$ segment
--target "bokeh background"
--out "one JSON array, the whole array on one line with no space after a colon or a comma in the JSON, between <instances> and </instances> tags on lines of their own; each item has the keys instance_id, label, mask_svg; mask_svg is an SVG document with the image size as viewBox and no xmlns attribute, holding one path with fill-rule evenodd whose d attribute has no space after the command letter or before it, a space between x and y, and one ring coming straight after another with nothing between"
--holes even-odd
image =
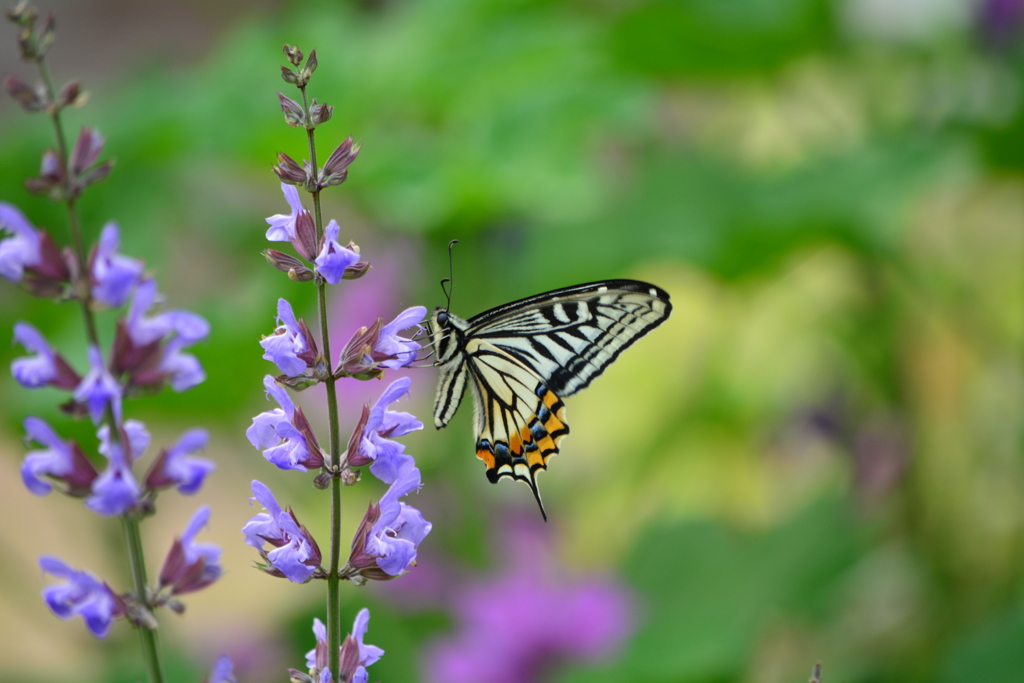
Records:
<instances>
[{"instance_id":1,"label":"bokeh background","mask_svg":"<svg viewBox=\"0 0 1024 683\"><path fill-rule=\"evenodd\" d=\"M552 522L543 526L525 487L488 484L473 454L469 407L442 433L429 429L406 439L426 482L415 503L434 524L414 573L387 584L343 590L344 623L370 606L369 641L387 650L370 679L416 683L476 681L767 683L804 681L819 659L829 683L1024 681L1024 45L1024 1L1008 0L368 0L361 2L135 2L65 0L42 5L58 10L59 32L50 64L59 82L81 77L94 97L67 122L100 128L118 168L80 203L91 237L111 218L121 224L124 252L144 258L172 306L196 310L211 320L213 335L196 350L210 377L199 389L130 403L127 414L147 421L158 444L197 424L210 430L217 471L194 499L166 493L143 530L152 573L198 503L214 510L205 538L225 548L225 578L189 600L185 616L162 615L161 638L171 680L199 680L217 654L229 652L243 681L279 681L312 645L311 620L324 609L324 586L296 586L260 575L238 529L255 511L246 502L251 478L267 482L320 539L326 536L327 500L300 474L278 472L248 445L243 432L264 402L259 337L271 330L278 295L312 318L312 288L292 283L262 260L264 217L286 209L270 167L278 150L303 158L305 137L284 125L276 103L283 42L319 50L312 94L336 106L334 120L317 132L322 155L350 133L364 144L347 184L326 194L325 212L376 266L367 279L339 286L331 302L336 336L415 304L441 305L449 239L457 239L453 310L463 316L546 289L604 278L644 278L670 291L675 314L567 406L573 433L541 481ZM32 497L19 482L21 420L34 413L87 442L89 428L58 415L56 391L25 391L4 375L0 388L0 680L126 682L143 678L135 636L124 623L96 643L79 621L60 623L42 605L37 555L54 554L127 588L120 529L67 499ZM0 194L59 237L66 228L59 209L21 189L50 140L48 125L0 101ZM32 321L78 365L85 355L77 309L36 300L0 281L0 337L18 320ZM436 372L418 369L407 408L428 422ZM346 536L382 487L367 482L345 492ZM383 384L372 382L343 394L343 433ZM0 42L0 71L28 76L8 25ZM316 394L303 397L315 421L326 422ZM503 657L502 678L489 675L487 661ZM0 343L0 365L22 353Z\"/></svg>"}]
</instances>

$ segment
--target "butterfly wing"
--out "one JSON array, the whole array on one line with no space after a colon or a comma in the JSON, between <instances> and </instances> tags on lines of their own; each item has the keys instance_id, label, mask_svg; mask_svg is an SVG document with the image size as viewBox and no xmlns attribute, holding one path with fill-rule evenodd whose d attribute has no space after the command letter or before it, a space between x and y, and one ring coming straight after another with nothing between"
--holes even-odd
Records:
<instances>
[{"instance_id":1,"label":"butterfly wing","mask_svg":"<svg viewBox=\"0 0 1024 683\"><path fill-rule=\"evenodd\" d=\"M487 476L493 483L506 476L528 483L544 513L535 476L559 450L559 443L569 431L562 399L586 387L624 350L667 318L672 309L667 292L650 284L632 280L612 280L559 289L501 306L464 321L453 317L454 329L439 339L460 352L446 353L435 411L435 424L442 427L452 417L467 384L474 395L477 456L487 464Z\"/></svg>"},{"instance_id":2,"label":"butterfly wing","mask_svg":"<svg viewBox=\"0 0 1024 683\"><path fill-rule=\"evenodd\" d=\"M496 308L470 319L467 334L470 338L485 340L531 368L550 390L564 398L584 389L611 364L623 351L669 316L672 309L668 294L663 290L647 283L631 280L613 280L575 286L542 294Z\"/></svg>"}]
</instances>

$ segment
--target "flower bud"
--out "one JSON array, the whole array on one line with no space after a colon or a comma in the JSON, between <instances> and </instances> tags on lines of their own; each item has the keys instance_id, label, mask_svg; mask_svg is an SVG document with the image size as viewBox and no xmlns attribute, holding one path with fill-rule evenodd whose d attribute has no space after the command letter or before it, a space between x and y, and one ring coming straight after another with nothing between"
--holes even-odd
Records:
<instances>
[{"instance_id":1,"label":"flower bud","mask_svg":"<svg viewBox=\"0 0 1024 683\"><path fill-rule=\"evenodd\" d=\"M352 266L347 267L344 272L343 277L344 280L354 280L359 279L366 275L370 267L370 263L365 261L361 261Z\"/></svg>"},{"instance_id":2,"label":"flower bud","mask_svg":"<svg viewBox=\"0 0 1024 683\"><path fill-rule=\"evenodd\" d=\"M329 486L334 476L332 472L324 471L317 475L317 476L314 480L313 487L319 490L326 490Z\"/></svg>"},{"instance_id":3,"label":"flower bud","mask_svg":"<svg viewBox=\"0 0 1024 683\"><path fill-rule=\"evenodd\" d=\"M306 118L305 113L301 105L295 101L285 96L279 92L278 95L280 105L285 117L285 119L289 126L296 127L303 125Z\"/></svg>"},{"instance_id":4,"label":"flower bud","mask_svg":"<svg viewBox=\"0 0 1024 683\"><path fill-rule=\"evenodd\" d=\"M314 279L314 273L298 259L292 256L276 250L268 249L262 252L267 261L276 268L288 274L289 279L298 282L306 282Z\"/></svg>"},{"instance_id":5,"label":"flower bud","mask_svg":"<svg viewBox=\"0 0 1024 683\"><path fill-rule=\"evenodd\" d=\"M318 62L315 48L310 53L303 70L311 74L317 69Z\"/></svg>"},{"instance_id":6,"label":"flower bud","mask_svg":"<svg viewBox=\"0 0 1024 683\"><path fill-rule=\"evenodd\" d=\"M317 244L316 227L310 211L303 210L299 212L296 218L295 229L295 237L291 242L300 255L304 257L307 261L313 261L317 256L319 249Z\"/></svg>"},{"instance_id":7,"label":"flower bud","mask_svg":"<svg viewBox=\"0 0 1024 683\"><path fill-rule=\"evenodd\" d=\"M56 26L55 15L52 11L47 17L42 26L38 36L37 49L37 53L39 57L44 56L55 39L55 34Z\"/></svg>"},{"instance_id":8,"label":"flower bud","mask_svg":"<svg viewBox=\"0 0 1024 683\"><path fill-rule=\"evenodd\" d=\"M45 110L46 106L45 99L45 92L38 86L34 88L14 76L8 76L4 78L4 86L9 95L14 99L28 112L39 112Z\"/></svg>"},{"instance_id":9,"label":"flower bud","mask_svg":"<svg viewBox=\"0 0 1024 683\"><path fill-rule=\"evenodd\" d=\"M99 132L89 127L83 127L72 151L70 159L70 167L73 174L78 176L95 163L105 144L105 140Z\"/></svg>"},{"instance_id":10,"label":"flower bud","mask_svg":"<svg viewBox=\"0 0 1024 683\"><path fill-rule=\"evenodd\" d=\"M344 486L352 486L359 482L361 478L361 471L348 469L347 468L342 470L341 476L342 482Z\"/></svg>"},{"instance_id":11,"label":"flower bud","mask_svg":"<svg viewBox=\"0 0 1024 683\"><path fill-rule=\"evenodd\" d=\"M26 0L21 0L16 7L5 9L5 15L8 20L17 25L23 27L33 27L38 17L37 9Z\"/></svg>"},{"instance_id":12,"label":"flower bud","mask_svg":"<svg viewBox=\"0 0 1024 683\"><path fill-rule=\"evenodd\" d=\"M88 93L81 91L81 84L75 80L67 84L60 92L56 103L59 108L71 106L80 107L88 100Z\"/></svg>"},{"instance_id":13,"label":"flower bud","mask_svg":"<svg viewBox=\"0 0 1024 683\"><path fill-rule=\"evenodd\" d=\"M280 151L277 156L279 163L273 167L274 172L283 182L294 185L303 185L307 179L307 174L303 167L288 155Z\"/></svg>"},{"instance_id":14,"label":"flower bud","mask_svg":"<svg viewBox=\"0 0 1024 683\"><path fill-rule=\"evenodd\" d=\"M281 76L284 81L292 84L296 84L298 80L298 77L296 73L290 69L282 65L281 70Z\"/></svg>"},{"instance_id":15,"label":"flower bud","mask_svg":"<svg viewBox=\"0 0 1024 683\"><path fill-rule=\"evenodd\" d=\"M328 105L325 103L317 103L314 97L310 112L310 118L312 125L316 126L326 122L332 117L334 108L333 105Z\"/></svg>"},{"instance_id":16,"label":"flower bud","mask_svg":"<svg viewBox=\"0 0 1024 683\"><path fill-rule=\"evenodd\" d=\"M283 47L283 51L290 63L294 66L298 67L303 58L303 54L300 49L296 46L285 44Z\"/></svg>"},{"instance_id":17,"label":"flower bud","mask_svg":"<svg viewBox=\"0 0 1024 683\"><path fill-rule=\"evenodd\" d=\"M360 145L354 143L351 135L343 141L332 153L325 164L320 175L319 182L321 187L333 186L343 183L347 178L349 165L354 161L360 150Z\"/></svg>"}]
</instances>

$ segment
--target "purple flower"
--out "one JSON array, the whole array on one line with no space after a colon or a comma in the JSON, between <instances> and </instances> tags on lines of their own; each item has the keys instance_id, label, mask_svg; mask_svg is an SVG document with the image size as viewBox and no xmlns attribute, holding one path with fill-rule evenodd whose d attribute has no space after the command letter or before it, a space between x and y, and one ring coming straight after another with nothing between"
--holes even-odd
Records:
<instances>
[{"instance_id":1,"label":"purple flower","mask_svg":"<svg viewBox=\"0 0 1024 683\"><path fill-rule=\"evenodd\" d=\"M61 619L67 620L75 616L81 616L89 629L96 637L102 638L106 636L113 620L125 614L125 607L122 601L112 592L108 586L87 572L73 570L57 558L44 556L38 561L43 571L57 577L64 579L64 583L48 586L43 591L43 597L52 612Z\"/></svg>"},{"instance_id":2,"label":"purple flower","mask_svg":"<svg viewBox=\"0 0 1024 683\"><path fill-rule=\"evenodd\" d=\"M119 234L117 224L111 221L104 227L98 244L91 259L92 297L112 308L118 308L126 302L131 290L138 282L143 272L143 264L137 260L118 253L119 243Z\"/></svg>"},{"instance_id":3,"label":"purple flower","mask_svg":"<svg viewBox=\"0 0 1024 683\"><path fill-rule=\"evenodd\" d=\"M12 205L0 202L0 228L10 231L12 236L0 241L0 275L15 283L21 282L25 268L38 264L41 259L41 233L32 226L22 212Z\"/></svg>"},{"instance_id":4,"label":"purple flower","mask_svg":"<svg viewBox=\"0 0 1024 683\"><path fill-rule=\"evenodd\" d=\"M304 324L296 320L292 307L288 301L282 298L278 302L278 325L273 334L259 341L265 352L262 357L276 364L283 374L292 377L302 374L312 363L316 355L315 343Z\"/></svg>"},{"instance_id":5,"label":"purple flower","mask_svg":"<svg viewBox=\"0 0 1024 683\"><path fill-rule=\"evenodd\" d=\"M209 323L199 315L186 311L173 310L161 312L151 316L146 315L158 300L159 296L155 280L147 279L140 283L136 289L126 319L126 324L129 335L133 343L138 346L143 346L162 339L173 332L177 333L177 337L191 344L205 339L209 333Z\"/></svg>"},{"instance_id":6,"label":"purple flower","mask_svg":"<svg viewBox=\"0 0 1024 683\"><path fill-rule=\"evenodd\" d=\"M85 406L95 425L103 419L104 413L109 405L112 409L117 422L121 422L121 386L104 366L102 354L98 347L91 346L89 352L90 370L75 389L74 398L77 403Z\"/></svg>"},{"instance_id":7,"label":"purple flower","mask_svg":"<svg viewBox=\"0 0 1024 683\"><path fill-rule=\"evenodd\" d=\"M103 516L115 516L123 514L139 501L141 493L140 488L131 471L131 460L141 454L135 449L142 444L141 431L138 427L132 428L137 437L127 439L132 452L126 458L120 440L111 440L109 425L102 425L97 432L101 442L99 452L108 458L108 467L92 484L92 494L86 500L86 507ZM144 441L148 442L148 433Z\"/></svg>"},{"instance_id":8,"label":"purple flower","mask_svg":"<svg viewBox=\"0 0 1024 683\"><path fill-rule=\"evenodd\" d=\"M252 484L252 492L255 499L267 510L252 517L242 529L247 544L259 550L261 555L272 567L260 567L269 574L286 578L294 583L306 583L321 563L321 553L315 541L306 529L298 523L297 519L291 510L282 510L271 491L261 482L254 480ZM274 549L268 552L262 548L265 543L271 545Z\"/></svg>"},{"instance_id":9,"label":"purple flower","mask_svg":"<svg viewBox=\"0 0 1024 683\"><path fill-rule=\"evenodd\" d=\"M180 595L196 591L206 587L218 579L223 572L219 562L222 549L212 544L200 544L193 542L196 535L208 522L211 513L208 507L202 506L194 514L182 536L176 539L166 558L160 574L160 589L171 587L171 595Z\"/></svg>"},{"instance_id":10,"label":"purple flower","mask_svg":"<svg viewBox=\"0 0 1024 683\"><path fill-rule=\"evenodd\" d=\"M295 225L297 216L303 209L297 188L283 182L281 186L287 202L292 210L290 214L278 214L267 218L266 221L271 227L267 230L266 237L269 241L290 241L296 236Z\"/></svg>"},{"instance_id":11,"label":"purple flower","mask_svg":"<svg viewBox=\"0 0 1024 683\"><path fill-rule=\"evenodd\" d=\"M180 335L165 345L163 357L159 365L159 370L170 376L170 384L172 389L177 392L183 392L205 381L206 377L205 372L197 358L191 354L182 353L183 349L194 344Z\"/></svg>"},{"instance_id":12,"label":"purple flower","mask_svg":"<svg viewBox=\"0 0 1024 683\"><path fill-rule=\"evenodd\" d=\"M399 501L402 497L420 488L420 470L413 466L410 458L393 484L377 504L371 504L356 533L349 561L349 565L355 574L367 579L386 580L394 577L414 566L418 546L433 527L418 510Z\"/></svg>"},{"instance_id":13,"label":"purple flower","mask_svg":"<svg viewBox=\"0 0 1024 683\"><path fill-rule=\"evenodd\" d=\"M609 579L593 577L574 581L560 578L551 558L545 555L544 538L537 531L527 536L519 532L519 537L504 541L512 553L505 570L496 576L468 587L462 584L453 600L459 629L453 636L439 641L427 650L425 679L433 683L516 683L557 676L552 668L567 660L594 662L610 657L633 631L630 595L621 585ZM496 648L493 633L516 633L517 638L505 639Z\"/></svg>"},{"instance_id":14,"label":"purple flower","mask_svg":"<svg viewBox=\"0 0 1024 683\"><path fill-rule=\"evenodd\" d=\"M61 293L70 279L70 272L62 254L47 232L34 228L17 208L9 204L0 203L0 229L8 230L12 235L0 241L0 275L13 282L24 284L35 296L55 296Z\"/></svg>"},{"instance_id":15,"label":"purple flower","mask_svg":"<svg viewBox=\"0 0 1024 683\"><path fill-rule=\"evenodd\" d=\"M189 454L205 449L208 439L208 433L202 429L194 429L183 434L176 444L169 449L162 450L146 477L146 487L152 491L176 486L181 493L191 495L198 491L207 475L216 468L212 461L203 458L189 457Z\"/></svg>"},{"instance_id":16,"label":"purple flower","mask_svg":"<svg viewBox=\"0 0 1024 683\"><path fill-rule=\"evenodd\" d=\"M253 447L263 451L264 458L282 469L303 471L323 467L324 461L320 446L301 408L296 408L284 388L277 384L273 376L267 375L264 379L265 392L277 401L280 407L271 411L264 412L254 417L246 435Z\"/></svg>"},{"instance_id":17,"label":"purple flower","mask_svg":"<svg viewBox=\"0 0 1024 683\"><path fill-rule=\"evenodd\" d=\"M368 609L364 608L357 614L351 634L345 638L340 648L340 664L341 672L340 681L351 681L351 683L366 683L368 676L366 668L379 660L384 653L382 649L364 642L370 615ZM326 627L319 619L315 617L313 628L316 639L316 647L306 653L307 668L323 673L329 660Z\"/></svg>"},{"instance_id":18,"label":"purple flower","mask_svg":"<svg viewBox=\"0 0 1024 683\"><path fill-rule=\"evenodd\" d=\"M204 683L238 683L234 673L232 660L227 655L222 655L216 661L208 678L204 680Z\"/></svg>"},{"instance_id":19,"label":"purple flower","mask_svg":"<svg viewBox=\"0 0 1024 683\"><path fill-rule=\"evenodd\" d=\"M317 271L330 285L337 285L343 278L346 268L353 266L359 261L359 255L356 251L342 246L337 242L339 227L335 220L331 220L325 229L323 245L315 261Z\"/></svg>"},{"instance_id":20,"label":"purple flower","mask_svg":"<svg viewBox=\"0 0 1024 683\"><path fill-rule=\"evenodd\" d=\"M421 347L416 341L397 336L397 332L413 327L420 329L418 323L423 320L427 312L425 306L415 306L405 310L381 329L379 337L374 347L375 352L389 356L389 360L378 363L384 367L394 369L407 366L415 360L416 354Z\"/></svg>"},{"instance_id":21,"label":"purple flower","mask_svg":"<svg viewBox=\"0 0 1024 683\"><path fill-rule=\"evenodd\" d=\"M364 413L350 442L348 461L350 465L359 466L372 462L369 470L384 483L390 484L396 481L401 470L413 462L412 456L404 453L404 445L385 437L398 437L423 428L423 424L409 413L391 411L387 409L389 405L408 393L411 385L411 378L403 377L392 383L382 394L371 408L364 408Z\"/></svg>"},{"instance_id":22,"label":"purple flower","mask_svg":"<svg viewBox=\"0 0 1024 683\"><path fill-rule=\"evenodd\" d=\"M46 447L46 450L33 450L27 454L21 468L21 472L24 484L34 495L44 495L52 491L52 485L40 477L45 475L63 483L66 487L64 492L71 496L82 497L90 493L92 484L99 473L74 442L61 439L46 422L38 418L29 416L24 420L24 427L28 438Z\"/></svg>"},{"instance_id":23,"label":"purple flower","mask_svg":"<svg viewBox=\"0 0 1024 683\"><path fill-rule=\"evenodd\" d=\"M36 388L51 385L70 390L78 385L81 379L58 352L54 351L39 331L29 323L19 322L14 326L14 341L20 344L27 350L38 355L14 359L11 365L12 374L19 383L27 388Z\"/></svg>"}]
</instances>

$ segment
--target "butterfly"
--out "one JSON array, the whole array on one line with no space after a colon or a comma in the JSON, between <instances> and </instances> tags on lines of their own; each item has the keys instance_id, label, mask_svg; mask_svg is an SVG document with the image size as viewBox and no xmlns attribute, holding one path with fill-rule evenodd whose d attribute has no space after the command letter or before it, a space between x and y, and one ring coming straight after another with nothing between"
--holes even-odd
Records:
<instances>
[{"instance_id":1,"label":"butterfly","mask_svg":"<svg viewBox=\"0 0 1024 683\"><path fill-rule=\"evenodd\" d=\"M495 484L505 476L529 485L546 520L546 515L537 484L537 473L547 468L548 460L559 451L559 443L569 432L563 399L585 388L629 346L668 318L672 309L667 292L653 285L635 280L617 279L565 287L502 305L465 320L452 314L447 307L437 307L430 319L434 350L440 373L433 420L438 430L448 425L459 406L467 386L473 395L477 457L486 464L488 480Z\"/></svg>"}]
</instances>

